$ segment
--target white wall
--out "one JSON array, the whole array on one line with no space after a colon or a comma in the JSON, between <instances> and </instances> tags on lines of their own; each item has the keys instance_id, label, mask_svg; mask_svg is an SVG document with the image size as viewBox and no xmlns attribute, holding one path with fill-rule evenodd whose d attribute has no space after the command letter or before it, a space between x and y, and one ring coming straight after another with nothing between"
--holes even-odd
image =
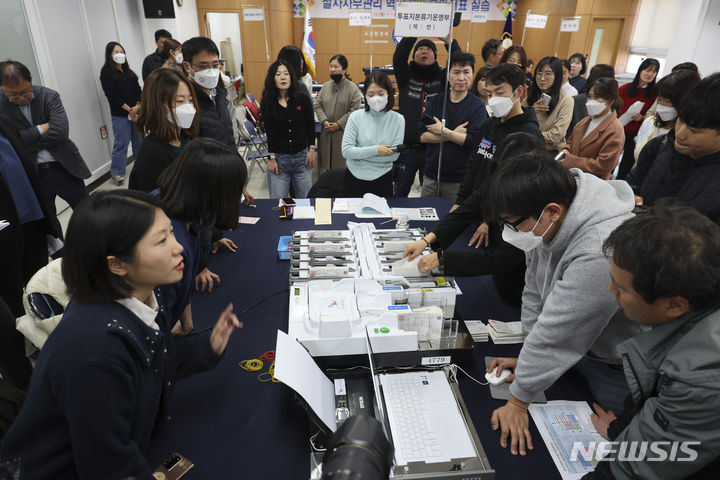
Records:
<instances>
[{"instance_id":1,"label":"white wall","mask_svg":"<svg viewBox=\"0 0 720 480\"><path fill-rule=\"evenodd\" d=\"M185 0L182 7L178 7L174 1L175 19L148 19L142 18L143 37L145 37L145 45L147 52L151 52L156 48L154 40L154 32L159 29L166 29L181 43L190 38L199 36L199 30L196 0ZM131 2L135 1L139 6L142 17L142 0L123 0Z\"/></svg>"},{"instance_id":2,"label":"white wall","mask_svg":"<svg viewBox=\"0 0 720 480\"><path fill-rule=\"evenodd\" d=\"M679 63L691 61L697 64L703 77L720 70L720 56L717 51L720 40L720 1L704 0L684 0L677 17L670 47L667 56L667 64L670 68Z\"/></svg>"},{"instance_id":3,"label":"white wall","mask_svg":"<svg viewBox=\"0 0 720 480\"><path fill-rule=\"evenodd\" d=\"M207 14L207 21L209 25L211 38L216 43L218 50L222 52L221 47L221 41L225 41L229 37L231 41L233 54L233 58L236 69L232 74L237 75L240 73L240 66L242 63L242 55L239 16L237 13L218 13L212 12Z\"/></svg>"}]
</instances>

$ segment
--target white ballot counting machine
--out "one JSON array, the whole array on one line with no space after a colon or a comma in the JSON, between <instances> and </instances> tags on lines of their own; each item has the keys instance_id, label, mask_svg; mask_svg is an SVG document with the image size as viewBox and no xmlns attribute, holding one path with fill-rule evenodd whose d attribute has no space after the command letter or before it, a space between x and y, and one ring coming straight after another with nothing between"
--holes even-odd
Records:
<instances>
[{"instance_id":1,"label":"white ballot counting machine","mask_svg":"<svg viewBox=\"0 0 720 480\"><path fill-rule=\"evenodd\" d=\"M288 334L302 343L314 357L357 355L366 354L365 329L367 325L377 353L400 352L439 349L441 343L448 347L447 337L457 340L458 322L453 320L456 296L460 293L453 278L434 274L422 274L417 268L418 256L413 262L401 258L406 245L422 238L424 233L418 229L402 229L372 230L368 224L360 224L349 230L320 230L295 232L291 241L289 316Z\"/></svg>"}]
</instances>

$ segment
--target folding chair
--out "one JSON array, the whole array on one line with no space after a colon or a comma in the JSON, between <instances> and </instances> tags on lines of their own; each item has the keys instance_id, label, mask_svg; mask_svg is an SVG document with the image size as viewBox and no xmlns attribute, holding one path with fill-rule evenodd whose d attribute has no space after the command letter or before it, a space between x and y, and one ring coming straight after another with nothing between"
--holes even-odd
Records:
<instances>
[{"instance_id":1,"label":"folding chair","mask_svg":"<svg viewBox=\"0 0 720 480\"><path fill-rule=\"evenodd\" d=\"M260 103L259 103L254 95L250 93L246 93L246 98L251 102L256 105L256 106L259 110L260 106Z\"/></svg>"},{"instance_id":2,"label":"folding chair","mask_svg":"<svg viewBox=\"0 0 720 480\"><path fill-rule=\"evenodd\" d=\"M248 180L251 176L256 162L261 170L264 171L262 163L266 164L269 153L266 141L263 137L258 134L253 125L249 120L244 120L239 126L242 139L240 143L247 148L246 160L250 161L250 166L248 174Z\"/></svg>"}]
</instances>

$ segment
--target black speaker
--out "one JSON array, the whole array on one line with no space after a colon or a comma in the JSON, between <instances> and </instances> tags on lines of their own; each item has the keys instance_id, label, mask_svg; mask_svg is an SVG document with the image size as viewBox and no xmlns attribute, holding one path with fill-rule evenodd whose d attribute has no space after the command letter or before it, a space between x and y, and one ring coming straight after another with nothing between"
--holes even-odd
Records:
<instances>
[{"instance_id":1,"label":"black speaker","mask_svg":"<svg viewBox=\"0 0 720 480\"><path fill-rule=\"evenodd\" d=\"M175 18L175 14L173 0L143 0L144 14L146 18Z\"/></svg>"}]
</instances>

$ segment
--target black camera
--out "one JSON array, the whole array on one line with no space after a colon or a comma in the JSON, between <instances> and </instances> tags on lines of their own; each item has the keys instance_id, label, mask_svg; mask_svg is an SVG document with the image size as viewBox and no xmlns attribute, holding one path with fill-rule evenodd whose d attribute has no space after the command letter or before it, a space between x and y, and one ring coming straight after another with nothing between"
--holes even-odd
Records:
<instances>
[{"instance_id":1,"label":"black camera","mask_svg":"<svg viewBox=\"0 0 720 480\"><path fill-rule=\"evenodd\" d=\"M322 480L385 480L389 478L389 473L393 460L393 448L387 438L379 421L367 415L356 415L348 418L338 429L332 437L323 458Z\"/></svg>"}]
</instances>

